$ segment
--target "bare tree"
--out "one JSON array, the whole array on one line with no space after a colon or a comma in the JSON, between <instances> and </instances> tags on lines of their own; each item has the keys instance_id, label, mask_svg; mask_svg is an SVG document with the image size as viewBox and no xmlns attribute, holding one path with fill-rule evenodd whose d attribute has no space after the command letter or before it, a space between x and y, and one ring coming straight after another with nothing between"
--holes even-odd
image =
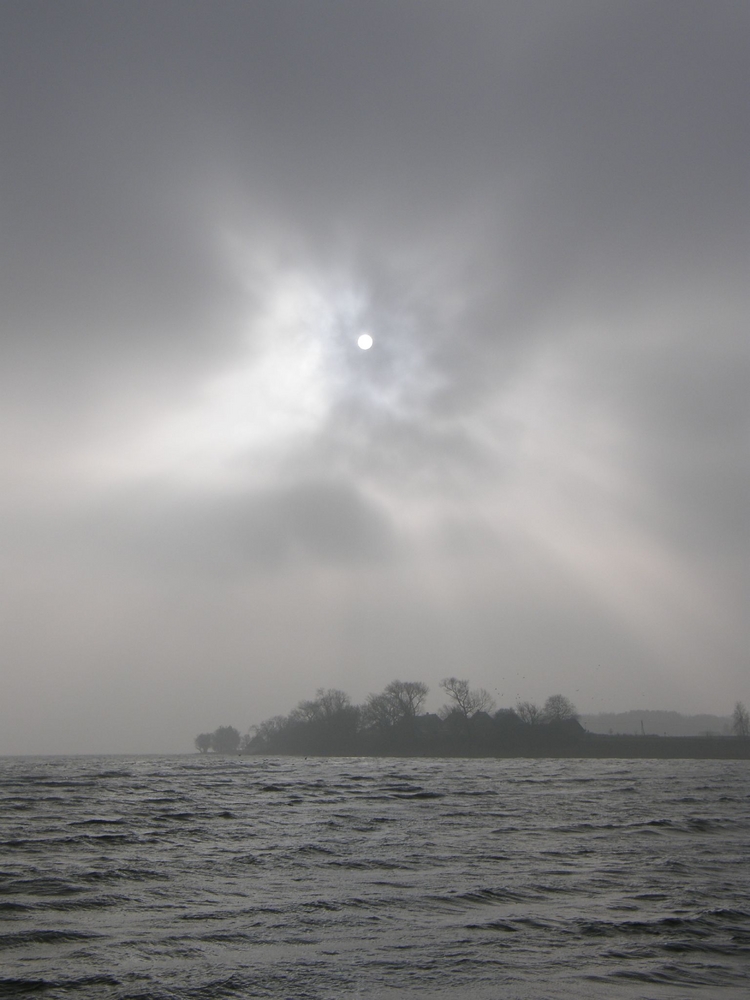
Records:
<instances>
[{"instance_id":1,"label":"bare tree","mask_svg":"<svg viewBox=\"0 0 750 1000\"><path fill-rule=\"evenodd\" d=\"M577 718L577 710L571 701L561 694L557 694L549 697L546 701L543 710L543 716L545 721L562 721Z\"/></svg>"},{"instance_id":2,"label":"bare tree","mask_svg":"<svg viewBox=\"0 0 750 1000\"><path fill-rule=\"evenodd\" d=\"M347 693L339 689L319 689L316 693L316 698L319 704L323 717L328 718L350 710L353 708L350 697Z\"/></svg>"},{"instance_id":3,"label":"bare tree","mask_svg":"<svg viewBox=\"0 0 750 1000\"><path fill-rule=\"evenodd\" d=\"M543 712L541 708L534 703L527 702L519 702L516 706L516 713L523 722L533 725L538 724L543 721Z\"/></svg>"},{"instance_id":4,"label":"bare tree","mask_svg":"<svg viewBox=\"0 0 750 1000\"><path fill-rule=\"evenodd\" d=\"M315 700L301 701L291 714L292 721L303 722L311 722L330 719L344 711L353 709L349 695L344 691L337 689L324 689L320 688L316 692Z\"/></svg>"},{"instance_id":5,"label":"bare tree","mask_svg":"<svg viewBox=\"0 0 750 1000\"><path fill-rule=\"evenodd\" d=\"M317 700L305 700L298 703L295 709L293 709L289 716L290 721L295 722L309 723L318 720L321 716L321 708Z\"/></svg>"},{"instance_id":6,"label":"bare tree","mask_svg":"<svg viewBox=\"0 0 750 1000\"><path fill-rule=\"evenodd\" d=\"M732 730L735 736L742 738L747 738L750 734L750 714L742 702L738 701L735 705L732 717Z\"/></svg>"},{"instance_id":7,"label":"bare tree","mask_svg":"<svg viewBox=\"0 0 750 1000\"><path fill-rule=\"evenodd\" d=\"M423 682L406 682L395 680L386 686L385 693L398 709L398 713L402 719L413 719L418 715L426 699L429 689Z\"/></svg>"},{"instance_id":8,"label":"bare tree","mask_svg":"<svg viewBox=\"0 0 750 1000\"><path fill-rule=\"evenodd\" d=\"M364 726L383 730L387 730L397 722L399 717L398 707L386 693L369 694L362 709L362 721Z\"/></svg>"},{"instance_id":9,"label":"bare tree","mask_svg":"<svg viewBox=\"0 0 750 1000\"><path fill-rule=\"evenodd\" d=\"M483 688L471 689L468 680L459 679L452 677L442 680L440 686L444 689L453 703L445 707L444 712L446 716L455 710L467 719L479 712L488 712L494 708L494 701L488 692Z\"/></svg>"},{"instance_id":10,"label":"bare tree","mask_svg":"<svg viewBox=\"0 0 750 1000\"><path fill-rule=\"evenodd\" d=\"M385 730L400 723L413 721L422 708L428 693L428 688L423 682L406 682L395 680L388 684L382 693L368 696L362 710L362 721L365 726Z\"/></svg>"}]
</instances>

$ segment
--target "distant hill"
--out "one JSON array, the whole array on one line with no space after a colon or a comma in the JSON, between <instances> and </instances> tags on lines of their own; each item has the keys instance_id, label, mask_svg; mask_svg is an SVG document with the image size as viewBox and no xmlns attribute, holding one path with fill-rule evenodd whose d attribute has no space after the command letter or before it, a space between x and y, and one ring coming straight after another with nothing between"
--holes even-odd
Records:
<instances>
[{"instance_id":1,"label":"distant hill","mask_svg":"<svg viewBox=\"0 0 750 1000\"><path fill-rule=\"evenodd\" d=\"M579 719L584 729L594 733L639 734L645 731L646 734L676 736L698 736L706 734L726 735L731 733L731 718L705 714L687 716L673 711L643 710L633 710L623 713L604 713L588 715L580 715Z\"/></svg>"}]
</instances>

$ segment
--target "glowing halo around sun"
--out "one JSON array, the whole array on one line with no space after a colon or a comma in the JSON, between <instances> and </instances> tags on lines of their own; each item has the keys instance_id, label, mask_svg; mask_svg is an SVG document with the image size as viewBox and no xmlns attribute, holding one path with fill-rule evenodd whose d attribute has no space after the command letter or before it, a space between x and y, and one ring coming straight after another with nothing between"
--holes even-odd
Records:
<instances>
[{"instance_id":1,"label":"glowing halo around sun","mask_svg":"<svg viewBox=\"0 0 750 1000\"><path fill-rule=\"evenodd\" d=\"M373 343L373 339L371 335L367 333L362 333L358 338L357 343L360 349L364 350L368 350L372 347Z\"/></svg>"}]
</instances>

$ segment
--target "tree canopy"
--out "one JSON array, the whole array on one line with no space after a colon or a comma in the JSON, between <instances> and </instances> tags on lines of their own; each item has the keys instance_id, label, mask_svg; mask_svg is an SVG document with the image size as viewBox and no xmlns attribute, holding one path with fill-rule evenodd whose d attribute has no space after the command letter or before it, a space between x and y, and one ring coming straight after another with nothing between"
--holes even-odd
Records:
<instances>
[{"instance_id":1,"label":"tree canopy","mask_svg":"<svg viewBox=\"0 0 750 1000\"><path fill-rule=\"evenodd\" d=\"M199 752L206 753L210 750L220 753L235 753L240 749L241 736L238 730L231 726L221 726L211 733L202 733L196 737L194 743Z\"/></svg>"},{"instance_id":2,"label":"tree canopy","mask_svg":"<svg viewBox=\"0 0 750 1000\"><path fill-rule=\"evenodd\" d=\"M440 685L445 691L452 702L443 710L446 715L453 711L457 711L462 716L467 719L479 712L490 712L494 707L494 701L488 692L483 688L471 689L468 680L450 677L443 680Z\"/></svg>"},{"instance_id":3,"label":"tree canopy","mask_svg":"<svg viewBox=\"0 0 750 1000\"><path fill-rule=\"evenodd\" d=\"M747 739L750 734L750 718L744 704L736 702L732 723L733 733L743 741L729 740L720 746L721 738L708 740L710 744L692 748L681 742L679 746L667 737L587 734L578 720L575 705L561 693L549 696L542 707L528 700L493 712L492 698L483 688L472 689L468 680L448 677L440 685L449 699L438 714L422 712L429 690L423 682L394 680L378 693L369 694L362 705L353 704L348 694L336 688L318 689L313 699L302 700L287 716L277 715L254 726L243 738L233 726L220 726L212 733L200 733L194 740L198 752L337 756L382 755L405 756L609 756L616 745L614 756L746 756Z\"/></svg>"},{"instance_id":4,"label":"tree canopy","mask_svg":"<svg viewBox=\"0 0 750 1000\"><path fill-rule=\"evenodd\" d=\"M561 694L555 694L546 699L542 713L546 722L558 721L562 721L570 719L576 719L578 715L576 708L570 700Z\"/></svg>"},{"instance_id":5,"label":"tree canopy","mask_svg":"<svg viewBox=\"0 0 750 1000\"><path fill-rule=\"evenodd\" d=\"M526 719L512 709L502 709L491 716L494 705L489 693L481 688L472 688L468 680L449 677L440 684L449 700L439 715L422 713L429 692L427 685L418 681L392 680L382 692L370 694L361 706L354 705L346 692L336 689L318 689L314 698L303 700L286 716L275 716L256 725L241 741L242 752L336 755L365 754L468 754L501 752L509 747L522 745L534 722L534 740L544 739L547 721L541 709L528 713ZM204 753L208 748L233 753L240 744L238 731L232 730L231 740L225 733L230 727L222 727L214 733L198 737L195 746ZM554 736L556 740L577 738L583 729L559 707L571 706L563 699L557 702L559 719L574 726Z\"/></svg>"}]
</instances>

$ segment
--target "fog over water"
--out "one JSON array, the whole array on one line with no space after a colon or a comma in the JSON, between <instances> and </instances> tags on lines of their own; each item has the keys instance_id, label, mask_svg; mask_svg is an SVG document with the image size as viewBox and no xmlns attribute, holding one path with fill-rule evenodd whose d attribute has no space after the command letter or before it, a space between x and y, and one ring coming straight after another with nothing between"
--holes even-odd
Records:
<instances>
[{"instance_id":1,"label":"fog over water","mask_svg":"<svg viewBox=\"0 0 750 1000\"><path fill-rule=\"evenodd\" d=\"M0 334L0 753L170 752L188 750L196 733L230 723L242 731L327 687L343 688L357 703L395 678L424 681L436 711L444 676L467 677L505 706L562 692L585 713L648 708L728 716L737 698L750 703L748 345L750 6L743 0L509 0L351 2L132 0L125 4L12 0L0 9L2 114Z\"/></svg>"}]
</instances>

